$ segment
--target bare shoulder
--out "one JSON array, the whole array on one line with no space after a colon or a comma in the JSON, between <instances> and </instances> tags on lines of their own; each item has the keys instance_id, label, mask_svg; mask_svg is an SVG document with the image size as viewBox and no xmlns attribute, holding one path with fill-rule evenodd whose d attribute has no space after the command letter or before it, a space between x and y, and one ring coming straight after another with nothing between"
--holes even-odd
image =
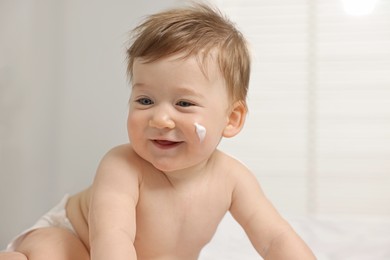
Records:
<instances>
[{"instance_id":1,"label":"bare shoulder","mask_svg":"<svg viewBox=\"0 0 390 260\"><path fill-rule=\"evenodd\" d=\"M125 144L113 148L105 154L98 167L96 175L92 187L93 192L92 193L96 195L96 191L105 193L129 195L136 199L138 196L138 190L139 184L142 180L142 173L141 175L142 164L145 163L134 151L130 144Z\"/></svg>"},{"instance_id":2,"label":"bare shoulder","mask_svg":"<svg viewBox=\"0 0 390 260\"><path fill-rule=\"evenodd\" d=\"M231 197L232 195L230 210L232 214L240 224L244 225L257 212L269 212L267 211L275 212L275 211L272 205L265 195L255 174L243 163L233 157L223 153L221 153L220 158L226 173L232 184Z\"/></svg>"},{"instance_id":3,"label":"bare shoulder","mask_svg":"<svg viewBox=\"0 0 390 260\"><path fill-rule=\"evenodd\" d=\"M102 162L106 163L107 161L110 162L113 160L117 161L115 162L122 161L123 163L127 162L130 163L130 162L134 163L140 159L138 155L135 152L130 144L124 144L112 148L106 153L102 160Z\"/></svg>"},{"instance_id":4,"label":"bare shoulder","mask_svg":"<svg viewBox=\"0 0 390 260\"><path fill-rule=\"evenodd\" d=\"M110 174L120 173L135 174L139 173L137 169L143 168L141 166L144 162L133 149L130 144L122 144L124 145L117 146L108 151L104 156L101 161L99 165L97 173Z\"/></svg>"},{"instance_id":5,"label":"bare shoulder","mask_svg":"<svg viewBox=\"0 0 390 260\"><path fill-rule=\"evenodd\" d=\"M257 200L264 197L258 181L255 175L251 171L244 163L230 155L220 151L216 151L214 167L217 168L212 172L217 172L219 177L217 177L219 184L222 180L226 180L228 183L230 192L231 200L231 204L230 209L236 209L235 204L240 205L244 202L246 202L249 197L252 200Z\"/></svg>"},{"instance_id":6,"label":"bare shoulder","mask_svg":"<svg viewBox=\"0 0 390 260\"><path fill-rule=\"evenodd\" d=\"M221 151L217 151L216 154L217 159L223 173L224 173L233 181L235 185L240 185L241 182L246 181L253 182L253 181L257 182L256 178L252 172L250 170L244 163L230 155L225 153Z\"/></svg>"},{"instance_id":7,"label":"bare shoulder","mask_svg":"<svg viewBox=\"0 0 390 260\"><path fill-rule=\"evenodd\" d=\"M302 248L302 242L289 225L282 217L263 192L257 177L242 163L235 159L227 155L223 155L226 167L228 168L229 175L233 182L232 197L230 209L231 214L244 229L257 251L264 257L269 251L271 247L279 237L290 236L289 238L293 247ZM269 257L272 259L286 259L284 258L275 258Z\"/></svg>"},{"instance_id":8,"label":"bare shoulder","mask_svg":"<svg viewBox=\"0 0 390 260\"><path fill-rule=\"evenodd\" d=\"M141 161L138 155L133 150L130 144L125 144L123 145L117 146L109 150L103 157L100 162L92 185L86 189L70 197L68 205L76 205L76 208L82 208L84 215L88 215L88 210L91 198L95 195L103 192L105 197L109 191L111 193L117 193L128 190L132 185L135 192L141 177L137 168L141 168L138 165Z\"/></svg>"}]
</instances>

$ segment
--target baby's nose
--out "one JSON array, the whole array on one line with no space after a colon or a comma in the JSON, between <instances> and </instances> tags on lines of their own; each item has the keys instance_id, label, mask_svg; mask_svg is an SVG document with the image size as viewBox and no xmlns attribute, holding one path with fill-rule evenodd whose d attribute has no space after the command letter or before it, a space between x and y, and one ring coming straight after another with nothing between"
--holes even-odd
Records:
<instances>
[{"instance_id":1,"label":"baby's nose","mask_svg":"<svg viewBox=\"0 0 390 260\"><path fill-rule=\"evenodd\" d=\"M163 111L159 111L161 112L156 112L150 120L149 122L149 126L160 129L167 128L172 129L175 127L175 123L169 115L169 114Z\"/></svg>"}]
</instances>

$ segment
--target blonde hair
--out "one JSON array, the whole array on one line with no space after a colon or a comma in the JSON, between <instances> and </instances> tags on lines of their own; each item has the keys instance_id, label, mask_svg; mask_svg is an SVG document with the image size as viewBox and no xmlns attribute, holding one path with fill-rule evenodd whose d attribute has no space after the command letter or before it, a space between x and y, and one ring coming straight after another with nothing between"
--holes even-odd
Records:
<instances>
[{"instance_id":1,"label":"blonde hair","mask_svg":"<svg viewBox=\"0 0 390 260\"><path fill-rule=\"evenodd\" d=\"M132 44L127 51L128 65L127 72L131 79L133 75L133 67L135 58L141 58L147 62L152 62L165 57L176 54L183 53L185 58L191 55L202 55L204 61L211 51L216 50L218 63L222 74L225 80L229 94L233 102L240 101L246 106L246 98L248 89L250 74L250 57L244 37L228 19L222 15L220 11L205 4L193 4L189 6L173 9L158 13L150 16L133 30Z\"/></svg>"}]
</instances>

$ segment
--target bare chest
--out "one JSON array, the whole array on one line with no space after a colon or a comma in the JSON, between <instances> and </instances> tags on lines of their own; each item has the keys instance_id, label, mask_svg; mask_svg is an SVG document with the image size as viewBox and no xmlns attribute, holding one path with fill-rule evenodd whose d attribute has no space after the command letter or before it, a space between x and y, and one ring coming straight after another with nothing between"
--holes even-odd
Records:
<instances>
[{"instance_id":1,"label":"bare chest","mask_svg":"<svg viewBox=\"0 0 390 260\"><path fill-rule=\"evenodd\" d=\"M181 194L180 196L175 196L171 194L160 191L151 192L141 194L137 207L137 213L136 220L137 226L135 246L143 252L153 252L157 254L173 255L171 254L186 256L199 254L200 250L210 241L216 230L219 223L228 209L229 201L222 194L214 193Z\"/></svg>"}]
</instances>

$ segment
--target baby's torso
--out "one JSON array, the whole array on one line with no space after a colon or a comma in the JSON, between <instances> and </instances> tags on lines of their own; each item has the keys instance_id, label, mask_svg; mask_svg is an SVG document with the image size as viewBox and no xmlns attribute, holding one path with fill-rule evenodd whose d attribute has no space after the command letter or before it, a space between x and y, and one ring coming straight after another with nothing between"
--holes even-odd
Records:
<instances>
[{"instance_id":1,"label":"baby's torso","mask_svg":"<svg viewBox=\"0 0 390 260\"><path fill-rule=\"evenodd\" d=\"M192 183L179 189L175 189L163 178L145 178L140 186L139 195L136 211L136 236L134 244L137 252L138 259L197 259L202 248L210 241L216 230L218 225L230 206L233 185L230 179L215 175L200 181ZM88 225L88 205L90 193L88 188L87 190L71 197L67 206L67 214L76 231L89 250Z\"/></svg>"},{"instance_id":2,"label":"baby's torso","mask_svg":"<svg viewBox=\"0 0 390 260\"><path fill-rule=\"evenodd\" d=\"M145 187L148 192L141 192L137 208L137 230L135 242L135 246L138 254L146 259L153 259L153 253L160 254L173 257L168 259L176 259L172 256L176 256L179 259L197 259L201 249L208 243L214 234L218 225L228 209L229 209L231 196L226 196L227 192L224 187L210 183L200 184L196 187L189 187L188 190L154 189Z\"/></svg>"}]
</instances>

